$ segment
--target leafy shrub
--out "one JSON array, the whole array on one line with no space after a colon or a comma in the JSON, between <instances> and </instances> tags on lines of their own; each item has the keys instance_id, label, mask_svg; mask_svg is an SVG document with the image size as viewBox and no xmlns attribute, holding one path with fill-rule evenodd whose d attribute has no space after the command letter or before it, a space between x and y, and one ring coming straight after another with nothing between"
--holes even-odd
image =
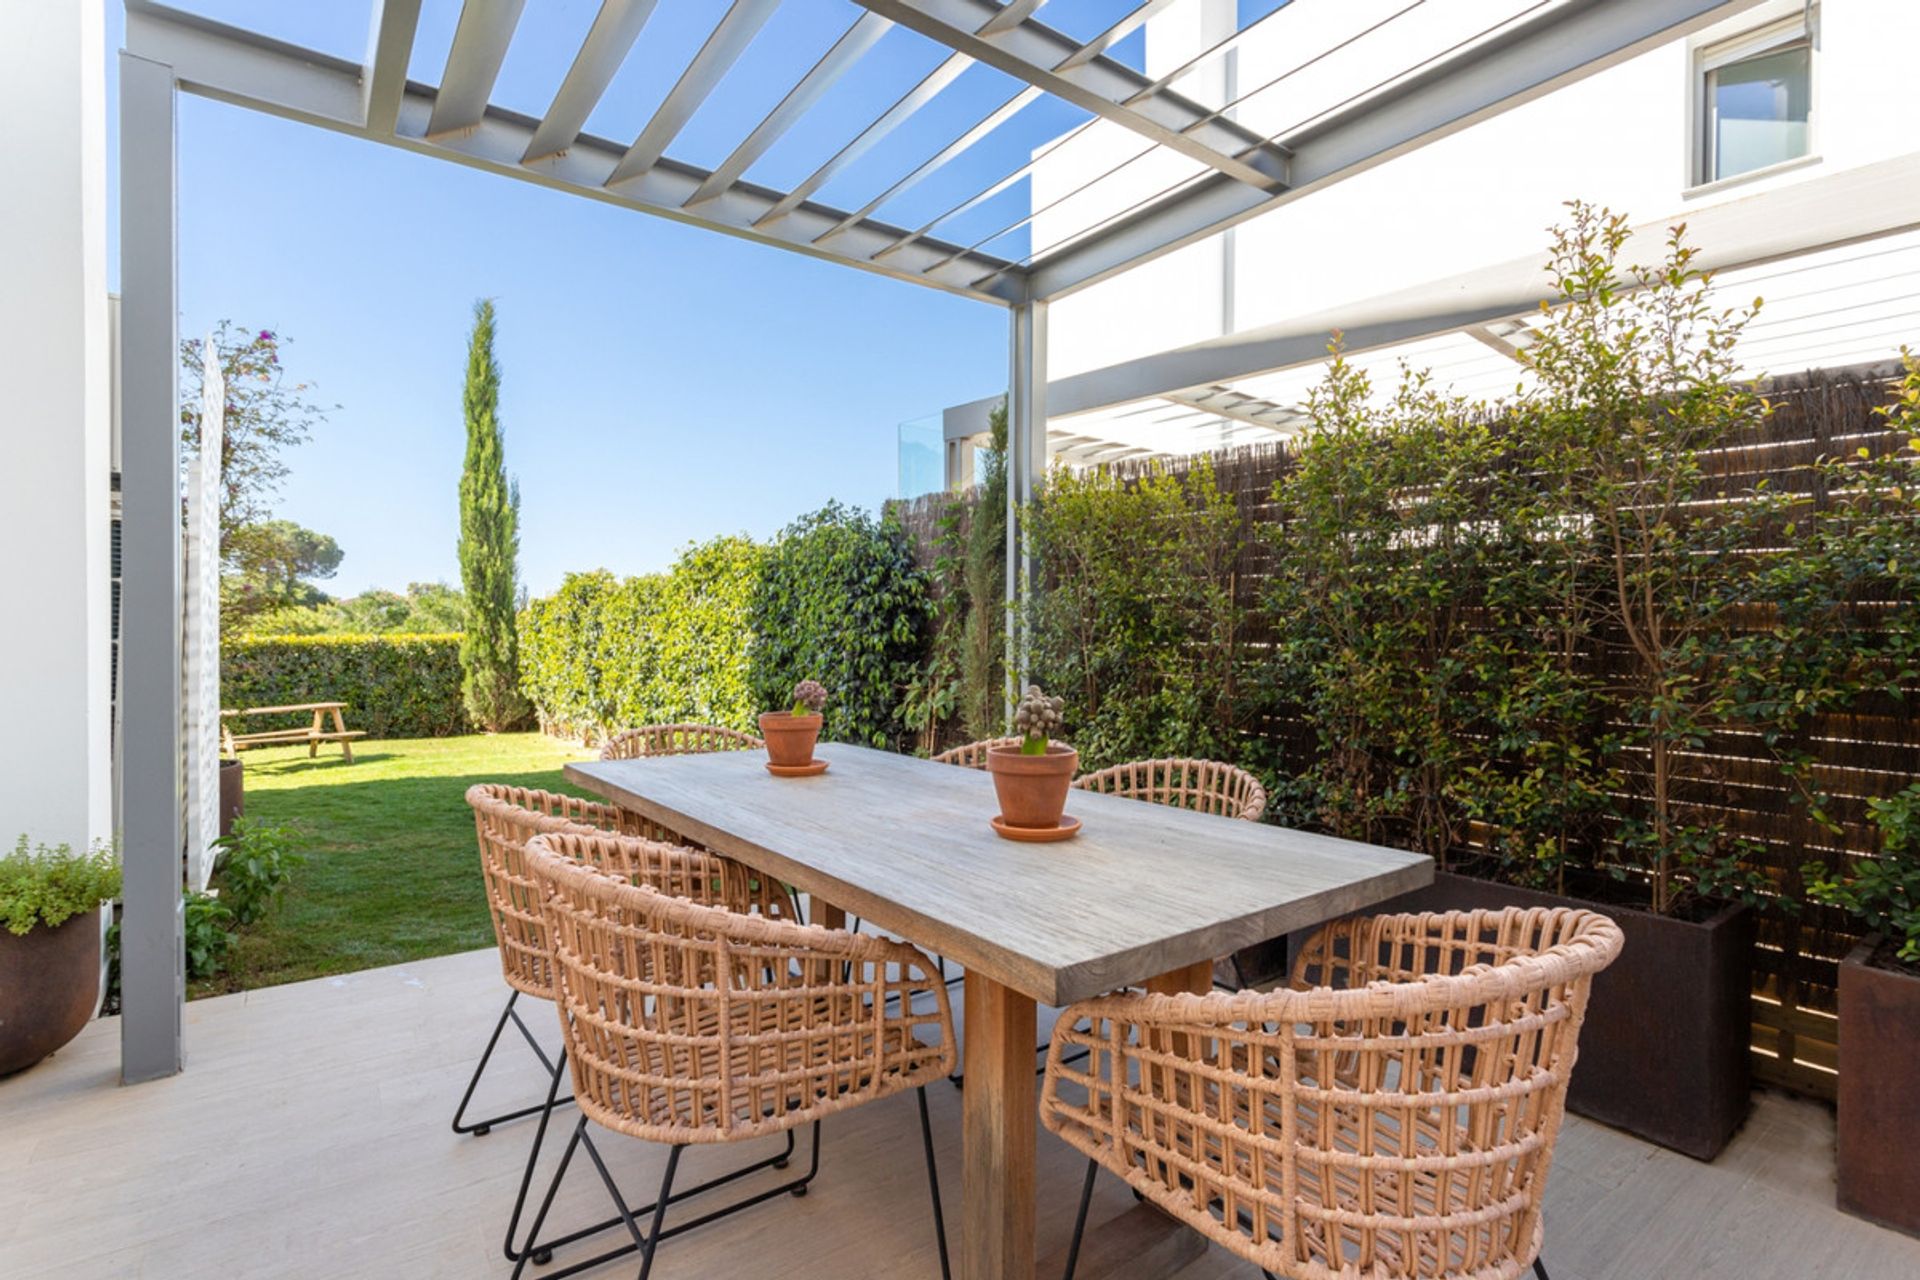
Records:
<instances>
[{"instance_id":1,"label":"leafy shrub","mask_svg":"<svg viewBox=\"0 0 1920 1280\"><path fill-rule=\"evenodd\" d=\"M209 893L187 893L184 900L184 938L187 978L196 980L214 976L222 971L235 936L230 927L235 916L231 908L219 898Z\"/></svg>"},{"instance_id":2,"label":"leafy shrub","mask_svg":"<svg viewBox=\"0 0 1920 1280\"><path fill-rule=\"evenodd\" d=\"M796 682L817 678L831 694L822 733L828 739L888 747L907 737L900 713L904 693L922 651L928 604L926 579L896 521L890 515L876 522L863 511L832 504L789 525L766 553L751 608L750 687L757 710L783 709Z\"/></svg>"},{"instance_id":3,"label":"leafy shrub","mask_svg":"<svg viewBox=\"0 0 1920 1280\"><path fill-rule=\"evenodd\" d=\"M120 893L121 873L118 855L110 845L101 844L84 853L75 853L69 844L29 846L28 837L22 833L11 853L0 857L0 919L12 934L24 935L37 925L56 927L75 916L88 913Z\"/></svg>"},{"instance_id":4,"label":"leafy shrub","mask_svg":"<svg viewBox=\"0 0 1920 1280\"><path fill-rule=\"evenodd\" d=\"M619 581L606 569L567 575L554 595L531 600L519 615L522 689L534 707L542 727L549 732L585 738L613 721L613 710L601 677L602 637L607 599L619 588Z\"/></svg>"},{"instance_id":5,"label":"leafy shrub","mask_svg":"<svg viewBox=\"0 0 1920 1280\"><path fill-rule=\"evenodd\" d=\"M216 841L217 854L214 875L220 901L231 910L235 922L248 925L269 913L295 872L307 862L304 854L300 851L295 830L286 826L264 824L241 818L236 821L231 834Z\"/></svg>"},{"instance_id":6,"label":"leafy shrub","mask_svg":"<svg viewBox=\"0 0 1920 1280\"><path fill-rule=\"evenodd\" d=\"M470 731L471 726L462 703L458 635L383 635L264 636L225 641L222 656L222 705L232 708L336 700L346 702L349 728L366 730L372 737L420 737L453 735Z\"/></svg>"},{"instance_id":7,"label":"leafy shrub","mask_svg":"<svg viewBox=\"0 0 1920 1280\"><path fill-rule=\"evenodd\" d=\"M523 690L548 731L584 737L645 723L696 721L746 729L756 711L748 689L749 602L758 588L763 550L742 536L718 538L686 548L668 572L618 580L605 571L568 575L555 595L530 602L520 615Z\"/></svg>"},{"instance_id":8,"label":"leafy shrub","mask_svg":"<svg viewBox=\"0 0 1920 1280\"><path fill-rule=\"evenodd\" d=\"M1131 481L1107 470L1055 471L1031 516L1032 545L1048 576L1031 612L1033 678L1066 698L1074 743L1089 767L1158 756L1236 757L1241 613L1233 598L1232 570L1245 535L1236 502L1218 489L1210 463L1201 458L1182 479L1155 465Z\"/></svg>"}]
</instances>

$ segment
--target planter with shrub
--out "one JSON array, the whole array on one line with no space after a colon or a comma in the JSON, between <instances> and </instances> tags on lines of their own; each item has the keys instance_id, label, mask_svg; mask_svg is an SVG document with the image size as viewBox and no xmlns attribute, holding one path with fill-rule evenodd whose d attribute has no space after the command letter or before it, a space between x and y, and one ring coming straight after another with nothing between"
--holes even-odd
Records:
<instances>
[{"instance_id":1,"label":"planter with shrub","mask_svg":"<svg viewBox=\"0 0 1920 1280\"><path fill-rule=\"evenodd\" d=\"M1861 860L1846 876L1809 876L1812 896L1845 908L1874 931L1839 966L1839 1059L1837 1159L1837 1199L1842 1210L1909 1233L1920 1234L1920 1084L1920 782L1893 796L1873 803L1872 810L1881 837L1879 857Z\"/></svg>"},{"instance_id":2,"label":"planter with shrub","mask_svg":"<svg viewBox=\"0 0 1920 1280\"><path fill-rule=\"evenodd\" d=\"M120 893L120 870L116 854L106 846L78 855L68 846L30 848L24 834L11 853L0 858L0 957L0 1077L24 1070L65 1046L85 1027L98 1004L101 957L100 906Z\"/></svg>"}]
</instances>

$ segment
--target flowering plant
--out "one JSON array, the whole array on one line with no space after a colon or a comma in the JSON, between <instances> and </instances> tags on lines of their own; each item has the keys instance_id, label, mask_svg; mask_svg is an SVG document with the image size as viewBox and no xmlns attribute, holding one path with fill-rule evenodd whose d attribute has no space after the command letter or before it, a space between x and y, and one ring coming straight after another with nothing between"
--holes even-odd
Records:
<instances>
[{"instance_id":1,"label":"flowering plant","mask_svg":"<svg viewBox=\"0 0 1920 1280\"><path fill-rule=\"evenodd\" d=\"M792 714L796 716L816 715L821 713L827 700L827 691L818 681L807 679L797 683L793 691Z\"/></svg>"},{"instance_id":2,"label":"flowering plant","mask_svg":"<svg viewBox=\"0 0 1920 1280\"><path fill-rule=\"evenodd\" d=\"M1051 737L1063 724L1063 698L1046 696L1038 685L1030 685L1015 709L1013 721L1015 729L1022 736L1021 753L1025 755L1045 755Z\"/></svg>"}]
</instances>

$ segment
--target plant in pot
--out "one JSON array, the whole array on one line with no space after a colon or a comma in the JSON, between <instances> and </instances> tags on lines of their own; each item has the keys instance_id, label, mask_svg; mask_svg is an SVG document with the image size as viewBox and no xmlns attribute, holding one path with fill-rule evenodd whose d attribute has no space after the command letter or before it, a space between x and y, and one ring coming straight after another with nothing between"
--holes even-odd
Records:
<instances>
[{"instance_id":1,"label":"plant in pot","mask_svg":"<svg viewBox=\"0 0 1920 1280\"><path fill-rule=\"evenodd\" d=\"M757 720L767 749L769 770L776 773L816 773L825 771L827 762L814 760L813 753L823 722L822 712L827 700L827 691L817 680L803 679L794 686L791 710L762 713Z\"/></svg>"},{"instance_id":2,"label":"plant in pot","mask_svg":"<svg viewBox=\"0 0 1920 1280\"><path fill-rule=\"evenodd\" d=\"M100 908L121 891L118 855L106 844L77 855L69 845L31 847L23 834L10 854L0 858L0 966L0 1077L28 1068L68 1043L88 1023L98 1002L101 952Z\"/></svg>"},{"instance_id":3,"label":"plant in pot","mask_svg":"<svg viewBox=\"0 0 1920 1280\"><path fill-rule=\"evenodd\" d=\"M1841 964L1839 972L1838 1035L1841 1055L1837 1095L1837 1201L1842 1210L1912 1234L1920 1234L1920 1165L1912 1154L1920 1148L1920 782L1895 795L1870 802L1881 842L1878 857L1859 859L1842 875L1816 863L1804 868L1810 898L1843 908L1866 925L1868 935Z\"/></svg>"},{"instance_id":4,"label":"plant in pot","mask_svg":"<svg viewBox=\"0 0 1920 1280\"><path fill-rule=\"evenodd\" d=\"M991 823L1004 838L1029 840L1062 839L1075 833L1079 827L1078 819L1063 818L1064 804L1078 764L1077 750L1051 740L1063 723L1063 700L1048 696L1037 686L1029 686L1015 710L1013 725L1020 738L1019 744L990 748L986 766L992 777L1002 812Z\"/></svg>"}]
</instances>

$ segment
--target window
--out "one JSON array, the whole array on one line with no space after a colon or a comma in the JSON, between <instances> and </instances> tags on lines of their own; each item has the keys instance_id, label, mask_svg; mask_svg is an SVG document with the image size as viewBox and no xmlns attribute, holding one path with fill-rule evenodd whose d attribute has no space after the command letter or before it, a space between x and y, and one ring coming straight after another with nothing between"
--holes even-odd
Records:
<instances>
[{"instance_id":1,"label":"window","mask_svg":"<svg viewBox=\"0 0 1920 1280\"><path fill-rule=\"evenodd\" d=\"M1811 112L1813 44L1806 19L1798 17L1703 50L1700 55L1702 133L1698 182L1716 182L1811 154Z\"/></svg>"}]
</instances>

